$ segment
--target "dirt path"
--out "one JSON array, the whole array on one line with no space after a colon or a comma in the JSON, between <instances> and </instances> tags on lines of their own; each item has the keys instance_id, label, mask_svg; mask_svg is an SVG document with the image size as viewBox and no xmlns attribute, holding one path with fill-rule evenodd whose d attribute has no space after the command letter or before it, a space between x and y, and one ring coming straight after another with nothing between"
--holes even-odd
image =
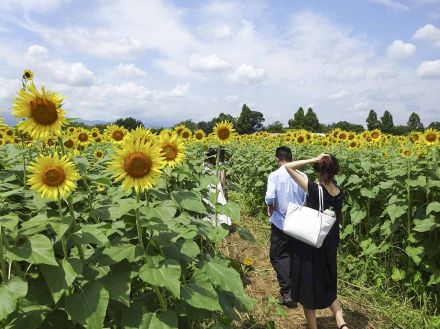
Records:
<instances>
[{"instance_id":1,"label":"dirt path","mask_svg":"<svg viewBox=\"0 0 440 329\"><path fill-rule=\"evenodd\" d=\"M277 304L278 296L278 284L276 279L276 275L269 261L269 227L260 222L248 220L244 220L244 225L256 237L256 242L251 242L243 240L239 237L237 233L230 235L226 240L222 248L227 255L241 262L247 257L252 259L253 265L249 271L246 280L247 284L246 289L247 293L257 301L253 312L244 316L238 327L249 329L268 329L277 328L284 329L307 328L306 323L301 306L291 309L281 306ZM354 302L343 296L338 296L343 307L347 324L354 329L374 329L379 328L371 321L365 313L361 312L362 308L359 304ZM318 326L322 329L337 329L333 316L330 310L318 311Z\"/></svg>"}]
</instances>

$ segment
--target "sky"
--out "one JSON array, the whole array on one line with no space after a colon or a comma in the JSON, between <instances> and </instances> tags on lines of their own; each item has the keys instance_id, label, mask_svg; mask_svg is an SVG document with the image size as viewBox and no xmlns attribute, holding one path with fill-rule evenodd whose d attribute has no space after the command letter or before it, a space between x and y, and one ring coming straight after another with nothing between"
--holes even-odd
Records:
<instances>
[{"instance_id":1,"label":"sky","mask_svg":"<svg viewBox=\"0 0 440 329\"><path fill-rule=\"evenodd\" d=\"M222 112L238 116L244 103L252 109L263 113L267 124L279 120L285 125L299 107L312 107L323 124L344 120L363 125L370 109L374 109L380 117L386 109L392 113L395 124L405 124L412 112L418 113L424 125L440 120L440 0L243 0L239 1L213 0L0 0L0 116L10 121L12 106L16 92L20 88L22 69L29 68L36 74L35 83L65 95L64 107L68 117L109 122L121 117L131 116L141 120L149 127L170 126L187 119L196 121L209 120Z\"/></svg>"}]
</instances>

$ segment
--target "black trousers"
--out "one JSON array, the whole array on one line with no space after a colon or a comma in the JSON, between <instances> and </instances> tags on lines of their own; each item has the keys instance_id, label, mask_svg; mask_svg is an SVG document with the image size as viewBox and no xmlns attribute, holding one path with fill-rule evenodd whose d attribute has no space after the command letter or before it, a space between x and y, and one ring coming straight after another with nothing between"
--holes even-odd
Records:
<instances>
[{"instance_id":1,"label":"black trousers","mask_svg":"<svg viewBox=\"0 0 440 329\"><path fill-rule=\"evenodd\" d=\"M290 276L291 258L291 250L292 246L291 242L291 238L287 235L280 229L275 226L276 225L271 224L270 251L270 260L273 267L276 273L278 282L280 287L280 294L285 294L291 292L291 280Z\"/></svg>"}]
</instances>

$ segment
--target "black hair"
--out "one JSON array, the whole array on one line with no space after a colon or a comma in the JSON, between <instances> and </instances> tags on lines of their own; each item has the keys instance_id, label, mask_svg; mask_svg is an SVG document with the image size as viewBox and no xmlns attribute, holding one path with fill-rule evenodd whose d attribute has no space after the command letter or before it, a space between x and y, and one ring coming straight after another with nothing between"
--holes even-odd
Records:
<instances>
[{"instance_id":1,"label":"black hair","mask_svg":"<svg viewBox=\"0 0 440 329\"><path fill-rule=\"evenodd\" d=\"M217 164L216 163L217 151L215 148L210 148L206 151L205 156L206 154L206 162L210 163L213 165ZM222 149L220 151L220 156L219 161L221 162L225 162L225 151L226 150Z\"/></svg>"},{"instance_id":2,"label":"black hair","mask_svg":"<svg viewBox=\"0 0 440 329\"><path fill-rule=\"evenodd\" d=\"M320 162L316 163L313 164L313 169L314 167L315 172L319 173L323 181L327 183L331 181L332 181L334 176L339 173L340 167L338 161L334 155L330 154L329 157L324 157Z\"/></svg>"},{"instance_id":3,"label":"black hair","mask_svg":"<svg viewBox=\"0 0 440 329\"><path fill-rule=\"evenodd\" d=\"M292 161L292 153L290 148L286 146L281 146L276 149L276 158L281 161L285 161L290 162Z\"/></svg>"}]
</instances>

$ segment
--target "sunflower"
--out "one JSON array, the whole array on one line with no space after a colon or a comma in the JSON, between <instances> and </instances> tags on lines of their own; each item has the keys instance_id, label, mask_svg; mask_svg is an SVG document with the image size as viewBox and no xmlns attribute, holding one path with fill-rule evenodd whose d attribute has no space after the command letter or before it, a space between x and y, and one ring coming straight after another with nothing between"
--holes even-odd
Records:
<instances>
[{"instance_id":1,"label":"sunflower","mask_svg":"<svg viewBox=\"0 0 440 329\"><path fill-rule=\"evenodd\" d=\"M65 148L70 149L74 149L76 146L76 144L73 138L69 138L65 140L64 140L63 144Z\"/></svg>"},{"instance_id":2,"label":"sunflower","mask_svg":"<svg viewBox=\"0 0 440 329\"><path fill-rule=\"evenodd\" d=\"M375 141L379 140L381 136L381 131L379 129L375 129L373 130L372 130L370 134L371 138Z\"/></svg>"},{"instance_id":3,"label":"sunflower","mask_svg":"<svg viewBox=\"0 0 440 329\"><path fill-rule=\"evenodd\" d=\"M184 128L180 135L184 140L188 140L192 137L192 133L190 129L189 128L185 128L185 130Z\"/></svg>"},{"instance_id":4,"label":"sunflower","mask_svg":"<svg viewBox=\"0 0 440 329\"><path fill-rule=\"evenodd\" d=\"M421 138L421 134L419 132L415 131L410 134L409 138L412 143L417 143L419 142Z\"/></svg>"},{"instance_id":5,"label":"sunflower","mask_svg":"<svg viewBox=\"0 0 440 329\"><path fill-rule=\"evenodd\" d=\"M127 129L123 128L125 127L120 127L116 125L110 125L106 127L105 132L107 139L113 143L117 144L121 144L128 133Z\"/></svg>"},{"instance_id":6,"label":"sunflower","mask_svg":"<svg viewBox=\"0 0 440 329\"><path fill-rule=\"evenodd\" d=\"M439 134L440 134L437 130L430 128L426 130L423 135L423 138L426 144L431 145L432 145L439 142L439 138L440 138Z\"/></svg>"},{"instance_id":7,"label":"sunflower","mask_svg":"<svg viewBox=\"0 0 440 329\"><path fill-rule=\"evenodd\" d=\"M338 139L341 141L343 141L347 140L348 137L347 132L346 132L342 130L341 130L338 135Z\"/></svg>"},{"instance_id":8,"label":"sunflower","mask_svg":"<svg viewBox=\"0 0 440 329\"><path fill-rule=\"evenodd\" d=\"M140 141L133 141L132 139L128 139L122 143L122 147L120 149L116 148L113 158L109 165L109 170L113 172L113 177L116 182L123 180L122 185L125 190L130 191L133 187L136 193L152 187L160 177L162 172L161 170L165 163L161 153L160 147L156 144L152 144L150 143L144 144Z\"/></svg>"},{"instance_id":9,"label":"sunflower","mask_svg":"<svg viewBox=\"0 0 440 329\"><path fill-rule=\"evenodd\" d=\"M48 137L52 135L60 135L62 126L67 124L67 120L64 118L65 112L61 109L63 97L57 93L45 90L43 86L39 92L33 82L28 86L27 90L20 89L17 94L19 95L15 99L12 111L16 118L26 118L26 120L20 122L19 127L23 132L28 133L33 138L39 139Z\"/></svg>"},{"instance_id":10,"label":"sunflower","mask_svg":"<svg viewBox=\"0 0 440 329\"><path fill-rule=\"evenodd\" d=\"M159 135L161 138L164 135L171 136L177 132L170 129L165 129L161 131Z\"/></svg>"},{"instance_id":11,"label":"sunflower","mask_svg":"<svg viewBox=\"0 0 440 329\"><path fill-rule=\"evenodd\" d=\"M328 138L324 138L321 142L321 145L324 147L329 147L331 144L330 140Z\"/></svg>"},{"instance_id":12,"label":"sunflower","mask_svg":"<svg viewBox=\"0 0 440 329\"><path fill-rule=\"evenodd\" d=\"M355 139L356 137L356 133L352 132L349 132L348 135L347 139L350 141Z\"/></svg>"},{"instance_id":13,"label":"sunflower","mask_svg":"<svg viewBox=\"0 0 440 329\"><path fill-rule=\"evenodd\" d=\"M102 159L104 157L104 153L101 149L97 149L94 153L95 158L98 159Z\"/></svg>"},{"instance_id":14,"label":"sunflower","mask_svg":"<svg viewBox=\"0 0 440 329\"><path fill-rule=\"evenodd\" d=\"M165 163L172 168L177 164L182 162L184 158L185 154L185 148L184 144L177 135L176 133L171 136L165 135L161 136L159 144L163 154Z\"/></svg>"},{"instance_id":15,"label":"sunflower","mask_svg":"<svg viewBox=\"0 0 440 329\"><path fill-rule=\"evenodd\" d=\"M355 149L359 148L360 144L355 140L351 140L353 141L348 141L348 143L347 143L350 149Z\"/></svg>"},{"instance_id":16,"label":"sunflower","mask_svg":"<svg viewBox=\"0 0 440 329\"><path fill-rule=\"evenodd\" d=\"M221 121L216 124L214 128L213 134L217 141L218 142L222 145L228 144L232 141L235 131L231 122L227 121Z\"/></svg>"},{"instance_id":17,"label":"sunflower","mask_svg":"<svg viewBox=\"0 0 440 329\"><path fill-rule=\"evenodd\" d=\"M28 180L31 189L37 191L44 198L55 200L59 197L63 198L70 192L76 190L76 180L80 179L80 176L76 170L74 163L65 156L60 159L56 153L54 156L46 156L40 155L36 160L29 165L29 169L31 173Z\"/></svg>"},{"instance_id":18,"label":"sunflower","mask_svg":"<svg viewBox=\"0 0 440 329\"><path fill-rule=\"evenodd\" d=\"M142 142L140 143L146 144L149 142L153 143L157 142L156 141L157 136L148 129L147 130L141 127L137 127L137 128L129 133L127 137L128 138L132 139L134 142L138 140Z\"/></svg>"},{"instance_id":19,"label":"sunflower","mask_svg":"<svg viewBox=\"0 0 440 329\"><path fill-rule=\"evenodd\" d=\"M194 138L199 141L203 140L205 137L206 136L204 131L201 129L197 129L199 130L196 130L194 134Z\"/></svg>"},{"instance_id":20,"label":"sunflower","mask_svg":"<svg viewBox=\"0 0 440 329\"><path fill-rule=\"evenodd\" d=\"M296 143L299 144L305 144L307 141L306 137L304 135L300 134L298 134L296 138Z\"/></svg>"},{"instance_id":21,"label":"sunflower","mask_svg":"<svg viewBox=\"0 0 440 329\"><path fill-rule=\"evenodd\" d=\"M29 80L33 80L34 75L32 71L29 69L25 69L23 73L23 76L22 76L24 80L28 81Z\"/></svg>"},{"instance_id":22,"label":"sunflower","mask_svg":"<svg viewBox=\"0 0 440 329\"><path fill-rule=\"evenodd\" d=\"M90 137L89 132L87 129L81 128L83 129L78 129L75 134L76 141L77 141L80 146L85 146L89 144L90 142Z\"/></svg>"},{"instance_id":23,"label":"sunflower","mask_svg":"<svg viewBox=\"0 0 440 329\"><path fill-rule=\"evenodd\" d=\"M184 125L182 124L175 127L175 131L179 137L180 135L181 137L181 133L186 129L188 128Z\"/></svg>"}]
</instances>

